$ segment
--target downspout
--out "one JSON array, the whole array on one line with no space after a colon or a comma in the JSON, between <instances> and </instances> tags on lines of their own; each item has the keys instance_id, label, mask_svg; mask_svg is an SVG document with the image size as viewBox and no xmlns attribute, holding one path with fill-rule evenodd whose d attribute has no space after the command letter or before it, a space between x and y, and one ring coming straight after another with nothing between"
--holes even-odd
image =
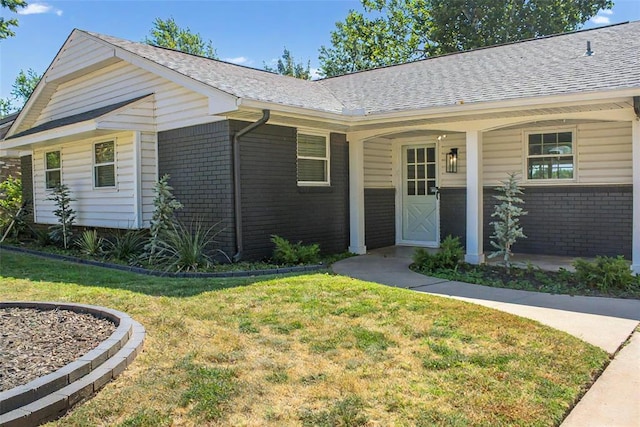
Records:
<instances>
[{"instance_id":1,"label":"downspout","mask_svg":"<svg viewBox=\"0 0 640 427\"><path fill-rule=\"evenodd\" d=\"M240 138L268 121L270 117L270 110L264 109L262 118L235 133L233 137L233 169L234 191L235 224L236 246L236 253L232 258L235 263L242 258L243 252L242 218L241 187L240 174L241 170L240 165Z\"/></svg>"}]
</instances>

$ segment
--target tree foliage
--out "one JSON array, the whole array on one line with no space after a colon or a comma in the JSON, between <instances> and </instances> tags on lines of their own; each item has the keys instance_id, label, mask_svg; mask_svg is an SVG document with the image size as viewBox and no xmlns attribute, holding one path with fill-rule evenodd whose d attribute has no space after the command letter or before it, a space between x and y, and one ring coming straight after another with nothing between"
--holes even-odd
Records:
<instances>
[{"instance_id":1,"label":"tree foliage","mask_svg":"<svg viewBox=\"0 0 640 427\"><path fill-rule=\"evenodd\" d=\"M296 64L294 58L289 50L284 46L283 55L278 60L275 68L269 66L265 64L264 67L265 70L283 75L290 76L306 80L311 79L310 68L310 61L308 61L306 67L301 63Z\"/></svg>"},{"instance_id":2,"label":"tree foliage","mask_svg":"<svg viewBox=\"0 0 640 427\"><path fill-rule=\"evenodd\" d=\"M517 179L517 173L513 172L508 174L508 179L502 182L502 185L495 189L501 194L492 196L501 203L496 205L491 216L498 219L490 223L494 228L494 232L491 236L491 245L498 250L489 255L489 259L495 257L502 255L504 264L507 270L511 268L512 246L519 238L526 238L519 221L519 217L528 213L519 205L524 203L524 200L520 197L523 193Z\"/></svg>"},{"instance_id":3,"label":"tree foliage","mask_svg":"<svg viewBox=\"0 0 640 427\"><path fill-rule=\"evenodd\" d=\"M151 220L150 233L150 238L144 249L148 257L151 259L155 256L163 237L172 227L174 223L174 212L184 207L174 196L172 192L173 188L169 184L170 175L164 174L156 183L154 189L155 196L153 201L154 205L154 212Z\"/></svg>"},{"instance_id":4,"label":"tree foliage","mask_svg":"<svg viewBox=\"0 0 640 427\"><path fill-rule=\"evenodd\" d=\"M64 184L58 184L52 191L47 200L53 201L55 205L53 212L58 219L58 224L51 226L49 235L52 241L62 244L65 250L69 248L73 234L72 228L76 218L76 212L71 206L71 202L76 201L71 196L69 188Z\"/></svg>"},{"instance_id":5,"label":"tree foliage","mask_svg":"<svg viewBox=\"0 0 640 427\"><path fill-rule=\"evenodd\" d=\"M189 28L180 28L172 17L165 20L160 18L156 18L150 31L150 37L146 37L144 42L148 44L172 49L209 58L216 59L217 56L211 40L205 41L199 33L192 33Z\"/></svg>"},{"instance_id":6,"label":"tree foliage","mask_svg":"<svg viewBox=\"0 0 640 427\"><path fill-rule=\"evenodd\" d=\"M18 111L22 108L33 92L43 76L30 68L27 71L21 70L13 83L11 92L9 97L0 99L0 118Z\"/></svg>"},{"instance_id":7,"label":"tree foliage","mask_svg":"<svg viewBox=\"0 0 640 427\"><path fill-rule=\"evenodd\" d=\"M0 17L0 40L5 39L9 37L15 36L15 32L13 31L11 27L18 27L18 22L17 18L5 19L4 17ZM27 6L27 3L23 0L0 0L0 5L2 8L6 8L15 13L18 11L18 8L23 8Z\"/></svg>"},{"instance_id":8,"label":"tree foliage","mask_svg":"<svg viewBox=\"0 0 640 427\"><path fill-rule=\"evenodd\" d=\"M328 77L346 73L421 59L434 55L466 50L491 45L575 30L602 9L610 9L613 5L613 0L377 0L361 0L363 11L351 10L343 22L337 22L335 30L331 34L331 47L320 47L320 74Z\"/></svg>"}]
</instances>

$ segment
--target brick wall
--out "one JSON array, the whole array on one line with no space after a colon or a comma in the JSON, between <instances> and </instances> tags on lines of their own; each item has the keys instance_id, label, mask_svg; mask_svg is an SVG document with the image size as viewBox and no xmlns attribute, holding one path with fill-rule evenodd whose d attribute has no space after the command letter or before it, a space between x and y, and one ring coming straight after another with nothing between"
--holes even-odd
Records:
<instances>
[{"instance_id":1,"label":"brick wall","mask_svg":"<svg viewBox=\"0 0 640 427\"><path fill-rule=\"evenodd\" d=\"M368 250L383 247L395 245L396 224L395 217L395 189L364 189L365 216L365 244Z\"/></svg>"},{"instance_id":2,"label":"brick wall","mask_svg":"<svg viewBox=\"0 0 640 427\"><path fill-rule=\"evenodd\" d=\"M21 178L21 158L16 158L2 157L0 160L0 182L4 181L9 175L15 178Z\"/></svg>"},{"instance_id":3,"label":"brick wall","mask_svg":"<svg viewBox=\"0 0 640 427\"><path fill-rule=\"evenodd\" d=\"M529 214L521 217L521 223L527 238L519 241L514 245L514 252L591 257L598 255L606 255L611 256L622 255L630 259L632 242L632 186L628 185L603 186L526 187L524 191L524 208ZM444 190L441 202L441 231L443 237L449 234L461 236L463 244L465 237L465 190ZM489 243L493 228L489 225L496 200L492 196L497 193L493 189L484 188L484 234L485 250L492 250Z\"/></svg>"},{"instance_id":4,"label":"brick wall","mask_svg":"<svg viewBox=\"0 0 640 427\"><path fill-rule=\"evenodd\" d=\"M159 177L170 173L170 184L174 189L173 194L185 207L177 213L177 217L187 222L197 219L201 220L208 227L220 222L216 229L224 229L216 238L218 248L222 249L231 257L235 251L235 236L233 202L232 149L229 126L227 120L213 123L160 132L158 136Z\"/></svg>"},{"instance_id":5,"label":"brick wall","mask_svg":"<svg viewBox=\"0 0 640 427\"><path fill-rule=\"evenodd\" d=\"M244 258L249 259L269 258L273 253L273 245L270 241L271 235L279 235L294 242L319 243L323 253L341 252L347 250L349 237L348 220L348 147L345 136L341 134L330 134L331 187L297 187L296 128L271 125L263 125L241 138L241 172ZM231 121L231 131L235 132L247 126L249 122Z\"/></svg>"},{"instance_id":6,"label":"brick wall","mask_svg":"<svg viewBox=\"0 0 640 427\"><path fill-rule=\"evenodd\" d=\"M27 223L33 223L33 185L32 162L32 156L28 156L24 156L20 158L21 177L22 185L22 191L23 201L28 201L28 210Z\"/></svg>"}]
</instances>

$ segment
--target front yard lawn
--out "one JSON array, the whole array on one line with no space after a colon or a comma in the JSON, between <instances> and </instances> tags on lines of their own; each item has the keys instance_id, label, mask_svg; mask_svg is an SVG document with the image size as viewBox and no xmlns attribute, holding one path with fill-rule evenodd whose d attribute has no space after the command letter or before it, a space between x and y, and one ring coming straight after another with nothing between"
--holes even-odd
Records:
<instances>
[{"instance_id":1,"label":"front yard lawn","mask_svg":"<svg viewBox=\"0 0 640 427\"><path fill-rule=\"evenodd\" d=\"M61 262L5 251L0 253L0 300L51 300L102 305L124 311L143 324L148 333L143 352L119 378L53 425L166 426L172 425L325 426L402 425L406 426L507 425L553 426L558 424L608 361L607 353L566 334L518 317L466 303L327 274L272 278L216 279L183 279L151 277Z\"/></svg>"}]
</instances>

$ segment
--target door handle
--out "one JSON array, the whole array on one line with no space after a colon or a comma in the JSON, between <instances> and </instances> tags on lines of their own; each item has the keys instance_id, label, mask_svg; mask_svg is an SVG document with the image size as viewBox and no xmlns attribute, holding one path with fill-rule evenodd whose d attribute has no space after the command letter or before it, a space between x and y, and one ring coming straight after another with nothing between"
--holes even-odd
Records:
<instances>
[{"instance_id":1,"label":"door handle","mask_svg":"<svg viewBox=\"0 0 640 427\"><path fill-rule=\"evenodd\" d=\"M440 192L439 187L435 186L430 188L431 190L435 195L437 200L439 200L439 196Z\"/></svg>"}]
</instances>

